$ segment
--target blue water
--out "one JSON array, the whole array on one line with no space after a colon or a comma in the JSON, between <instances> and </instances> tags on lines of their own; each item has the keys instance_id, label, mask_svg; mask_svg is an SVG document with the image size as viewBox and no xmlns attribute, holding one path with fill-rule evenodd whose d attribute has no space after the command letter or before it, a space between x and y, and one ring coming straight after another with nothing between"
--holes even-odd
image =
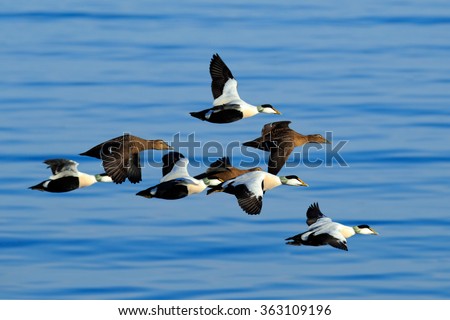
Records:
<instances>
[{"instance_id":1,"label":"blue water","mask_svg":"<svg viewBox=\"0 0 450 320\"><path fill-rule=\"evenodd\" d=\"M0 15L0 144L0 299L446 299L450 298L450 218L449 211L450 149L450 62L450 2L442 0L420 1L258 1L257 5L234 0L219 4L208 1L103 1L68 3L50 1L11 1L3 5ZM290 119L292 128L305 134L332 132L334 145L347 140L340 153L347 166L332 161L314 168L302 164L283 169L280 174L296 174L311 185L307 188L280 187L265 194L262 215L248 216L238 208L235 198L227 194L197 195L176 201L138 198L135 193L159 182L160 167L145 165L142 184L100 184L65 194L42 193L26 189L50 176L42 160L61 156L80 162L79 170L95 174L103 170L98 160L77 155L103 141L127 132L149 139L161 138L172 143L177 132L185 141L192 132L203 147L212 140L225 148L231 141L243 142L257 137L264 123ZM228 125L209 124L190 117L188 113L210 107L212 100L208 67L211 55L219 52L238 80L241 98L254 103L270 103L283 112L282 116L261 115ZM381 236L355 236L349 240L349 252L327 247L286 247L283 239L305 230L305 212L310 203L317 201L325 214L348 225L367 223L377 230ZM311 149L311 159L325 160L328 154L323 150ZM237 146L231 150L235 166L245 158ZM200 146L189 157L202 160L204 151ZM192 174L199 174L206 166L189 168ZM159 161L162 152L153 152L151 160ZM258 153L264 166L264 153Z\"/></svg>"}]
</instances>

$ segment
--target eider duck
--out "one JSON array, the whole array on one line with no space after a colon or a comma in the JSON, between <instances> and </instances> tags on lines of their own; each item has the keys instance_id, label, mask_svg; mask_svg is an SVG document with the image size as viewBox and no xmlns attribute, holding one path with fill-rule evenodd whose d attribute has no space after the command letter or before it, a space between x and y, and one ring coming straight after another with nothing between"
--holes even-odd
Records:
<instances>
[{"instance_id":1,"label":"eider duck","mask_svg":"<svg viewBox=\"0 0 450 320\"><path fill-rule=\"evenodd\" d=\"M328 244L338 249L348 251L346 239L356 234L375 235L379 235L376 231L367 225L366 224L351 227L338 223L334 222L320 211L318 203L313 203L308 209L306 214L307 216L307 223L309 227L307 231L286 239L286 244L300 246L300 245L319 246L326 245Z\"/></svg>"},{"instance_id":2,"label":"eider duck","mask_svg":"<svg viewBox=\"0 0 450 320\"><path fill-rule=\"evenodd\" d=\"M116 184L122 184L127 178L132 183L137 183L142 181L142 177L139 153L144 150L153 149L162 150L173 149L167 143L162 140L148 140L128 134L123 135L101 143L80 155L88 156L100 159L102 160L102 164L106 172Z\"/></svg>"},{"instance_id":3,"label":"eider duck","mask_svg":"<svg viewBox=\"0 0 450 320\"><path fill-rule=\"evenodd\" d=\"M319 134L303 135L289 128L290 121L281 121L265 124L261 132L261 137L255 139L242 144L247 146L270 152L268 167L268 172L276 175L280 171L295 147L301 146L307 143L324 143L328 144L331 143Z\"/></svg>"},{"instance_id":4,"label":"eider duck","mask_svg":"<svg viewBox=\"0 0 450 320\"><path fill-rule=\"evenodd\" d=\"M248 214L253 215L259 214L261 212L263 195L266 191L283 184L294 186L309 186L295 175L285 176L278 176L262 171L255 171L246 173L235 178L222 183L217 186L213 186L207 193L208 194L215 192L224 192L235 195L238 201L239 206Z\"/></svg>"},{"instance_id":5,"label":"eider duck","mask_svg":"<svg viewBox=\"0 0 450 320\"><path fill-rule=\"evenodd\" d=\"M213 123L229 123L253 116L259 113L279 114L281 113L269 104L264 104L256 106L249 104L241 99L237 90L237 82L230 70L223 61L218 54L214 54L211 60L209 69L212 80L211 87L214 100L213 103L213 107L197 112L190 112L191 115L199 119Z\"/></svg>"},{"instance_id":6,"label":"eider duck","mask_svg":"<svg viewBox=\"0 0 450 320\"><path fill-rule=\"evenodd\" d=\"M29 189L57 193L68 192L77 189L89 186L97 182L112 182L112 179L104 173L100 174L92 175L80 172L77 169L78 163L74 161L65 159L49 159L44 161L52 171L52 175L49 179L29 188Z\"/></svg>"},{"instance_id":7,"label":"eider duck","mask_svg":"<svg viewBox=\"0 0 450 320\"><path fill-rule=\"evenodd\" d=\"M222 180L224 182L246 173L256 171L262 171L262 168L258 167L247 169L240 169L232 166L229 157L223 157L212 163L205 173L195 176L196 179L201 179L206 177L209 178L214 178Z\"/></svg>"},{"instance_id":8,"label":"eider duck","mask_svg":"<svg viewBox=\"0 0 450 320\"><path fill-rule=\"evenodd\" d=\"M171 171L162 178L159 184L138 192L136 195L148 198L157 198L169 200L174 200L183 198L190 195L199 193L206 189L210 185L219 185L222 181L215 179L204 178L199 180L192 177L188 174L187 167L189 161L185 158L180 158L174 165Z\"/></svg>"}]
</instances>

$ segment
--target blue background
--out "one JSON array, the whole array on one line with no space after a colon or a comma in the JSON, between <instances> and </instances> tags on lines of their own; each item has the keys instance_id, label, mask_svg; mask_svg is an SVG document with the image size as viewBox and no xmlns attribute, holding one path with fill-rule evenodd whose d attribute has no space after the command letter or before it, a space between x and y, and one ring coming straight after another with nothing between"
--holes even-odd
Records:
<instances>
[{"instance_id":1,"label":"blue background","mask_svg":"<svg viewBox=\"0 0 450 320\"><path fill-rule=\"evenodd\" d=\"M450 295L449 139L450 107L450 2L442 0L420 1L262 1L247 3L240 1L87 1L12 1L3 4L0 14L0 177L0 299L448 299ZM349 166L332 165L313 168L302 165L282 169L281 174L296 174L311 185L307 188L279 187L265 194L263 210L260 216L248 216L240 210L234 197L226 194L197 195L176 201L138 198L135 193L159 182L161 168L149 164L149 159L159 160L163 152L144 153L143 183L100 184L65 194L42 193L26 189L50 175L42 160L63 157L80 162L79 171L94 173L103 171L99 160L77 155L98 143L127 132L149 139L161 138L171 143L178 132L183 140L192 132L202 145L212 140L225 146L232 141L245 142L258 136L263 123L290 119L292 128L303 134L333 132L333 142L347 141L340 153ZM210 124L190 117L188 113L210 107L212 100L208 67L212 54L218 51L239 82L240 96L253 104L271 103L284 113L280 116L262 115L227 125ZM309 204L318 201L323 212L337 221L351 225L368 223L380 233L379 237L357 236L349 239L349 252L327 247L293 247L284 245L284 239L306 229L305 213ZM311 150L312 159L326 159L325 150ZM244 158L237 147L231 157L235 166ZM204 171L206 166L189 168L192 175ZM200 160L204 151L200 147L192 157ZM265 153L257 151L264 166Z\"/></svg>"}]
</instances>

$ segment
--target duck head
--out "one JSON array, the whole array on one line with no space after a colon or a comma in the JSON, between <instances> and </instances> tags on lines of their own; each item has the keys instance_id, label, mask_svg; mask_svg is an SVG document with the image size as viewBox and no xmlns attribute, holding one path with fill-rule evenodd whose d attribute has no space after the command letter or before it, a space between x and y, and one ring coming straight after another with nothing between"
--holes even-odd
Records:
<instances>
[{"instance_id":1,"label":"duck head","mask_svg":"<svg viewBox=\"0 0 450 320\"><path fill-rule=\"evenodd\" d=\"M367 225L357 225L359 226L354 226L353 228L355 232L355 233L359 234L372 235L378 235L378 231L377 233L374 229Z\"/></svg>"},{"instance_id":2,"label":"duck head","mask_svg":"<svg viewBox=\"0 0 450 320\"><path fill-rule=\"evenodd\" d=\"M281 113L271 105L269 104L262 104L264 105L257 106L258 112L263 113L273 114L277 114L280 115Z\"/></svg>"},{"instance_id":3,"label":"duck head","mask_svg":"<svg viewBox=\"0 0 450 320\"><path fill-rule=\"evenodd\" d=\"M152 140L153 148L153 149L162 150L173 150L174 148L168 145L165 141L159 139L157 140Z\"/></svg>"},{"instance_id":4,"label":"duck head","mask_svg":"<svg viewBox=\"0 0 450 320\"><path fill-rule=\"evenodd\" d=\"M309 185L295 175L290 175L288 176L281 176L280 179L282 183L283 184L293 186L307 186Z\"/></svg>"},{"instance_id":5,"label":"duck head","mask_svg":"<svg viewBox=\"0 0 450 320\"><path fill-rule=\"evenodd\" d=\"M311 134L313 135L308 135L307 138L309 143L318 143L328 144L332 143L330 142L326 139L320 134Z\"/></svg>"},{"instance_id":6,"label":"duck head","mask_svg":"<svg viewBox=\"0 0 450 320\"><path fill-rule=\"evenodd\" d=\"M105 173L101 173L103 174L96 174L95 177L96 181L99 182L113 182L112 178Z\"/></svg>"}]
</instances>

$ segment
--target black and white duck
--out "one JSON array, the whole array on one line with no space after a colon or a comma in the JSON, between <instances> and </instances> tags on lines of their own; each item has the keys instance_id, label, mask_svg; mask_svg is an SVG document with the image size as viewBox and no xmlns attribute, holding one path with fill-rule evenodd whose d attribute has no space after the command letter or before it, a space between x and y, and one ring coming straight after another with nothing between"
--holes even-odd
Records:
<instances>
[{"instance_id":1,"label":"black and white duck","mask_svg":"<svg viewBox=\"0 0 450 320\"><path fill-rule=\"evenodd\" d=\"M250 104L241 99L238 93L237 86L238 85L237 81L233 76L230 70L218 54L214 54L211 60L209 69L212 80L211 87L214 100L213 103L213 107L197 112L192 112L190 113L193 117L213 123L229 123L253 116L260 113L277 114L281 113L270 104L254 105Z\"/></svg>"},{"instance_id":2,"label":"black and white duck","mask_svg":"<svg viewBox=\"0 0 450 320\"><path fill-rule=\"evenodd\" d=\"M112 182L112 179L104 173L100 174L92 175L78 171L77 167L78 163L72 160L64 159L49 159L44 161L52 171L52 175L46 180L36 185L29 188L29 189L57 193L67 192L92 185L97 182Z\"/></svg>"},{"instance_id":3,"label":"black and white duck","mask_svg":"<svg viewBox=\"0 0 450 320\"><path fill-rule=\"evenodd\" d=\"M176 161L172 164L170 160L164 160L164 157L173 157L173 155L169 154L163 157L163 162L165 165L163 168L163 176L160 181L160 183L147 189L140 191L136 195L148 198L157 198L171 200L181 199L190 195L199 193L205 190L209 185L219 185L222 181L217 179L211 179L205 178L201 179L197 179L189 175L187 168L189 160L180 154L182 156L175 156ZM167 172L168 168L171 170Z\"/></svg>"},{"instance_id":4,"label":"black and white duck","mask_svg":"<svg viewBox=\"0 0 450 320\"><path fill-rule=\"evenodd\" d=\"M307 184L295 175L283 176L278 176L262 171L252 171L254 172L249 172L215 186L208 190L207 194L210 194L214 192L223 192L235 195L238 201L239 206L247 213L251 215L255 215L260 213L262 209L262 202L265 191L270 190L280 185L301 186L308 186Z\"/></svg>"},{"instance_id":5,"label":"black and white duck","mask_svg":"<svg viewBox=\"0 0 450 320\"><path fill-rule=\"evenodd\" d=\"M333 221L321 212L318 203L313 203L308 209L306 214L307 218L306 224L309 226L307 231L286 239L286 244L299 246L302 245L315 246L330 245L338 249L348 251L347 243L347 239L356 234L371 235L378 235L378 233L371 227L365 224L354 226L347 226Z\"/></svg>"}]
</instances>

